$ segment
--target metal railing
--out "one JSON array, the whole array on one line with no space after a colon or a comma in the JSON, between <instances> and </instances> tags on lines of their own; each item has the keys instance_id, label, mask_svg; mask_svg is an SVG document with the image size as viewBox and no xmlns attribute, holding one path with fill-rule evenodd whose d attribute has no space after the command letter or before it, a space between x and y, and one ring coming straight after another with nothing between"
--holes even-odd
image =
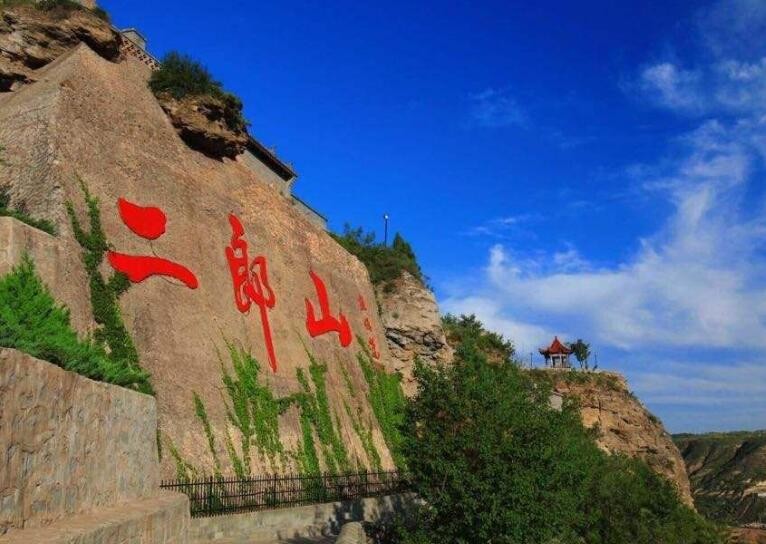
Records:
<instances>
[{"instance_id":1,"label":"metal railing","mask_svg":"<svg viewBox=\"0 0 766 544\"><path fill-rule=\"evenodd\" d=\"M398 471L378 471L341 474L302 475L292 474L258 476L247 479L232 479L220 477L206 477L187 480L163 481L160 487L185 494L189 497L191 517L208 517L234 513L340 501L402 493L410 490L406 477Z\"/></svg>"}]
</instances>

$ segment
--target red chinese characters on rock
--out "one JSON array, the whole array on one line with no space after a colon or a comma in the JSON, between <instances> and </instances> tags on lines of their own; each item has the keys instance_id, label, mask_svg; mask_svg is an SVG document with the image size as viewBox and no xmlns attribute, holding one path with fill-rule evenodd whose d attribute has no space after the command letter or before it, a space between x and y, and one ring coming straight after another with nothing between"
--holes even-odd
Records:
<instances>
[{"instance_id":1,"label":"red chinese characters on rock","mask_svg":"<svg viewBox=\"0 0 766 544\"><path fill-rule=\"evenodd\" d=\"M265 256L257 256L250 262L248 255L248 243L243 239L244 229L240 221L234 214L229 214L229 221L232 231L231 244L225 250L233 285L235 302L238 309L242 313L248 313L253 303L260 309L260 318L270 366L273 372L277 372L277 363L269 319L268 311L274 308L276 303L276 297L269 283L267 261Z\"/></svg>"},{"instance_id":2,"label":"red chinese characters on rock","mask_svg":"<svg viewBox=\"0 0 766 544\"><path fill-rule=\"evenodd\" d=\"M107 254L108 260L113 269L126 275L131 282L139 283L152 276L157 275L175 278L183 283L190 289L196 289L199 284L197 278L187 267L160 257L131 255L109 250ZM143 238L154 241L165 233L167 220L165 214L160 208L139 206L128 201L123 198L118 198L118 207L120 216L124 224L132 231Z\"/></svg>"},{"instance_id":3,"label":"red chinese characters on rock","mask_svg":"<svg viewBox=\"0 0 766 544\"><path fill-rule=\"evenodd\" d=\"M319 306L321 318L317 319L312 302L307 298L305 299L306 311L306 327L308 332L311 337L315 337L332 332L337 332L339 336L339 341L342 347L347 347L351 344L352 338L352 334L350 326L345 316L339 312L338 317L333 317L330 312L328 295L323 280L314 272L310 270L310 275L314 285L319 301Z\"/></svg>"},{"instance_id":4,"label":"red chinese characters on rock","mask_svg":"<svg viewBox=\"0 0 766 544\"><path fill-rule=\"evenodd\" d=\"M377 340L374 335L372 323L369 316L365 316L363 324L365 329L369 332L367 342L371 355L376 359L380 359L381 354L379 350ZM358 303L359 309L366 312L367 310L367 305L364 297L360 294L358 297Z\"/></svg>"}]
</instances>

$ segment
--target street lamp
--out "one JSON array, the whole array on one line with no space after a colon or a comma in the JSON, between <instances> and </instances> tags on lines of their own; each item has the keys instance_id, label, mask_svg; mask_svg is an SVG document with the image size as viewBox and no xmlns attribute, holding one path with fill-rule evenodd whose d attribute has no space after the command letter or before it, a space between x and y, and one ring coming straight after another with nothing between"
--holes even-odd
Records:
<instances>
[{"instance_id":1,"label":"street lamp","mask_svg":"<svg viewBox=\"0 0 766 544\"><path fill-rule=\"evenodd\" d=\"M383 216L384 222L384 246L387 246L388 226L389 216L386 212Z\"/></svg>"}]
</instances>

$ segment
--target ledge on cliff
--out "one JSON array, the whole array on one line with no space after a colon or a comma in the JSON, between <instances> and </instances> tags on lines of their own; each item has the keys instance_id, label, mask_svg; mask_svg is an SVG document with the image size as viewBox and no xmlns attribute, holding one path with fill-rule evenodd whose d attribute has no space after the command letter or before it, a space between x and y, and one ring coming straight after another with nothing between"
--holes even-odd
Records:
<instances>
[{"instance_id":1,"label":"ledge on cliff","mask_svg":"<svg viewBox=\"0 0 766 544\"><path fill-rule=\"evenodd\" d=\"M190 57L176 52L170 52L163 58L159 70L154 71L149 80L149 86L173 124L182 140L191 148L214 158L235 157L243 152L248 142L247 125L242 113L243 104L237 96L224 90L221 83L215 80L204 66Z\"/></svg>"}]
</instances>

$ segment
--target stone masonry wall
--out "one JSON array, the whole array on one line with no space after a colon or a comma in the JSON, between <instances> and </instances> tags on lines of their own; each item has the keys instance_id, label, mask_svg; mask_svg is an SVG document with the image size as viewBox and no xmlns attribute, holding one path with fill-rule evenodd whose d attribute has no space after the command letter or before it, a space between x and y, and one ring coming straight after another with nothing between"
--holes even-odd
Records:
<instances>
[{"instance_id":1,"label":"stone masonry wall","mask_svg":"<svg viewBox=\"0 0 766 544\"><path fill-rule=\"evenodd\" d=\"M154 399L149 396L87 379L12 349L0 349L0 445L3 462L0 468L0 535L8 530L41 527L68 516L155 496L159 490L159 469L157 461L156 431L157 419Z\"/></svg>"}]
</instances>

